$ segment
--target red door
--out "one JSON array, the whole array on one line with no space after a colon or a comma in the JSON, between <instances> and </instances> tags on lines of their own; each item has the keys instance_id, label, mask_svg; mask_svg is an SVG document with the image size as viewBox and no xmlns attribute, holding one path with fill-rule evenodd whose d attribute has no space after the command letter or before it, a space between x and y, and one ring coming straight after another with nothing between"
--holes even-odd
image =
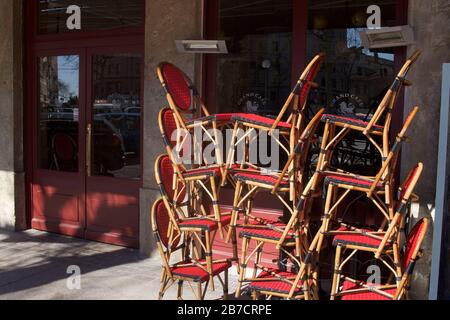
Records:
<instances>
[{"instance_id":1,"label":"red door","mask_svg":"<svg viewBox=\"0 0 450 320\"><path fill-rule=\"evenodd\" d=\"M141 116L143 55L141 46L128 43L113 48L105 46L97 47L89 43L70 49L59 49L66 44L54 44L55 49L37 48L34 59L32 76L34 80L33 88L30 92L33 115L33 169L31 185L32 228L125 246L138 247L139 191L141 184Z\"/></svg>"}]
</instances>

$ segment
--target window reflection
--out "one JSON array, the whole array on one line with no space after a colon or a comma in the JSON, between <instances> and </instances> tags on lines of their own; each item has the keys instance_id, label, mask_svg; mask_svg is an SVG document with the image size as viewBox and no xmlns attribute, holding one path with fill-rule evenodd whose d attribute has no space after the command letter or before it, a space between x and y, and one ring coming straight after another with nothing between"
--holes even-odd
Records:
<instances>
[{"instance_id":1,"label":"window reflection","mask_svg":"<svg viewBox=\"0 0 450 320\"><path fill-rule=\"evenodd\" d=\"M321 85L317 90L312 90L311 103L312 107L327 106L330 112L347 115L367 116L372 113L392 82L394 75L394 57L392 49L382 49L375 52L363 48L359 32L364 30L368 16L365 11L369 5L375 4L381 6L382 16L382 26L390 26L395 24L395 1L388 0L380 1L343 1L339 2L324 0L309 2L309 18L307 40L307 55L309 60L318 52L326 52L326 62L316 81Z\"/></svg>"},{"instance_id":2,"label":"window reflection","mask_svg":"<svg viewBox=\"0 0 450 320\"><path fill-rule=\"evenodd\" d=\"M38 153L39 161L39 167L42 169L72 172L78 172L78 138L79 104L79 56L53 56L39 58L39 86L40 98L39 107L40 117Z\"/></svg>"},{"instance_id":3,"label":"window reflection","mask_svg":"<svg viewBox=\"0 0 450 320\"><path fill-rule=\"evenodd\" d=\"M93 131L92 170L94 175L134 179L140 179L141 111L140 93L141 81L141 55L124 54L122 55L97 55L93 57L93 94L94 98L93 109Z\"/></svg>"},{"instance_id":4,"label":"window reflection","mask_svg":"<svg viewBox=\"0 0 450 320\"><path fill-rule=\"evenodd\" d=\"M115 28L132 27L142 26L144 23L145 5L144 0L84 0L41 0L39 3L39 34L50 34L70 32L75 32L68 29L66 23L70 15L66 13L67 9L70 5L78 5L81 9L81 31L103 30Z\"/></svg>"},{"instance_id":5,"label":"window reflection","mask_svg":"<svg viewBox=\"0 0 450 320\"><path fill-rule=\"evenodd\" d=\"M323 0L309 1L308 10L307 57L310 59L319 52L326 52L326 60L316 80L320 87L312 90L309 102L311 114L326 105L327 112L366 120L370 118L386 93L395 77L394 55L392 49L382 49L374 51L363 48L359 32L365 29L368 16L365 11L369 5L375 4L380 6L382 14L382 27L396 25L396 1L388 0L335 1ZM351 135L338 146L334 159L335 165L341 168L348 166L349 170L363 174L373 174L362 170L379 167L380 160L377 152L369 142L361 135Z\"/></svg>"},{"instance_id":6,"label":"window reflection","mask_svg":"<svg viewBox=\"0 0 450 320\"><path fill-rule=\"evenodd\" d=\"M218 108L221 112L242 111L267 115L277 115L291 88L292 0L278 0L260 1L256 3L242 0L221 0L219 16L219 38L226 40L230 54L218 56L217 85Z\"/></svg>"}]
</instances>

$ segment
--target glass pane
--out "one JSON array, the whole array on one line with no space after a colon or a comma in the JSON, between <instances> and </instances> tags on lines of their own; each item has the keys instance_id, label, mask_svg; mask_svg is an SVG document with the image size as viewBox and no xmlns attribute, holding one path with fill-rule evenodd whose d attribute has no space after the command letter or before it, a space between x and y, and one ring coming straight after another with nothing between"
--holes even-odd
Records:
<instances>
[{"instance_id":1,"label":"glass pane","mask_svg":"<svg viewBox=\"0 0 450 320\"><path fill-rule=\"evenodd\" d=\"M375 4L381 7L382 27L396 25L396 2L391 0L367 1L331 1L319 0L309 1L307 45L307 55L309 60L319 52L326 52L326 60L316 80L319 85L318 89L312 90L309 102L312 110L316 110L327 105L327 112L358 118L365 120L369 119L394 80L395 75L394 56L392 49L383 49L374 51L363 48L359 32L366 29L368 16L366 12L367 6ZM372 145L362 136L351 136L340 145L336 154L335 160L344 162L334 164L342 168L348 166L354 173L360 168L377 168L380 160Z\"/></svg>"},{"instance_id":2,"label":"glass pane","mask_svg":"<svg viewBox=\"0 0 450 320\"><path fill-rule=\"evenodd\" d=\"M141 88L141 68L142 56L135 54L119 54L115 55L97 55L93 57L93 138L92 161L92 175L107 176L121 178L140 179L141 173L140 161L141 131L141 104L140 100Z\"/></svg>"},{"instance_id":3,"label":"glass pane","mask_svg":"<svg viewBox=\"0 0 450 320\"><path fill-rule=\"evenodd\" d=\"M39 85L40 89L39 104L39 137L38 150L39 168L43 169L70 172L78 172L78 139L79 117L79 56L52 56L39 58Z\"/></svg>"},{"instance_id":4,"label":"glass pane","mask_svg":"<svg viewBox=\"0 0 450 320\"><path fill-rule=\"evenodd\" d=\"M94 0L41 0L39 6L39 34L52 34L81 31L103 30L117 28L143 26L144 22L145 8L144 0ZM67 8L72 5L76 5L80 7L81 11L81 30L69 30L67 24L68 17L71 17L71 13L67 14Z\"/></svg>"},{"instance_id":5,"label":"glass pane","mask_svg":"<svg viewBox=\"0 0 450 320\"><path fill-rule=\"evenodd\" d=\"M382 27L395 25L395 16L396 8L395 1L388 0L380 1L347 1L333 2L321 0L309 2L309 20L307 50L308 60L319 52L326 52L326 61L316 81L320 84L320 88L312 94L311 104L319 106L327 105L331 112L342 114L357 114L366 115L372 113L394 79L394 57L392 49L383 49L375 51L363 49L359 31L365 30L368 15L365 13L368 6L374 4L379 5L381 9Z\"/></svg>"},{"instance_id":6,"label":"glass pane","mask_svg":"<svg viewBox=\"0 0 450 320\"><path fill-rule=\"evenodd\" d=\"M217 82L217 101L220 112L235 111L243 111L265 115L277 115L291 89L292 0L275 0L252 2L241 0L221 0L219 16L219 38L226 40L229 51L229 55L220 55L218 59Z\"/></svg>"}]
</instances>

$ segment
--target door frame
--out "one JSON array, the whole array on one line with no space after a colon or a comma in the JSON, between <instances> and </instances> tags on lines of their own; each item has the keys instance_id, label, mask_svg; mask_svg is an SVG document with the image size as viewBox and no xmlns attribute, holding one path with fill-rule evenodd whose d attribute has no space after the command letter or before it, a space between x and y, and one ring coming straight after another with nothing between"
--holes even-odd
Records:
<instances>
[{"instance_id":1,"label":"door frame","mask_svg":"<svg viewBox=\"0 0 450 320\"><path fill-rule=\"evenodd\" d=\"M29 88L29 98L30 106L28 114L32 124L28 127L32 130L29 136L31 145L31 154L30 199L34 196L33 188L36 181L44 180L51 181L60 181L61 184L69 186L75 184L80 188L74 192L80 194L80 201L84 201L85 180L83 167L85 166L85 153L81 151L85 149L85 139L82 138L85 131L85 121L86 99L79 99L78 143L78 172L60 172L49 170L39 168L38 150L40 129L38 125L39 113L39 108L32 107L38 105L39 94L38 75L38 60L40 57L53 56L63 56L74 55L79 56L79 97L86 97L86 85L81 85L86 77L86 58L85 49L81 48L52 49L49 48L41 50L35 50L31 70L30 78L34 80ZM43 221L34 222L42 228L63 232L68 235L79 237L83 236L83 229L86 224L84 207L79 207L79 214L80 222L77 228L73 225L66 224L57 226L57 230ZM30 215L30 227L31 227L33 216L31 210ZM62 181L60 176L63 174L67 180ZM34 204L31 200L30 205Z\"/></svg>"},{"instance_id":2,"label":"door frame","mask_svg":"<svg viewBox=\"0 0 450 320\"><path fill-rule=\"evenodd\" d=\"M133 247L139 247L139 215L136 227L137 238L132 238L132 234L125 230L118 238L117 233L109 231L102 232L98 230L97 231L90 229L88 214L89 214L88 199L91 188L96 187L100 189L111 186L113 194L115 189L130 190L137 189L137 206L139 206L139 189L142 187L144 166L143 161L143 123L145 116L143 105L144 97L144 55L145 51L143 45L133 44L121 44L114 46L93 46L86 48L86 78L85 80L86 94L85 98L86 102L86 107L84 127L85 132L88 123L93 124L93 110L92 106L93 98L93 85L92 72L93 70L92 57L97 54L111 55L124 53L137 54L141 54L140 102L142 106L140 120L140 171L141 175L139 180L134 180L123 178L88 175L86 171L85 176L85 212L86 222L85 235L88 240L100 241ZM84 155L88 152L85 144Z\"/></svg>"},{"instance_id":3,"label":"door frame","mask_svg":"<svg viewBox=\"0 0 450 320\"><path fill-rule=\"evenodd\" d=\"M141 178L136 182L142 188L143 178L143 122L145 118L144 95L144 85L145 70L144 66L145 38L145 26L104 30L48 35L38 35L38 1L22 0L23 4L24 47L23 80L24 85L23 94L24 100L23 125L23 132L25 177L26 219L27 228L31 229L33 196L32 190L34 177L37 171L36 142L34 135L36 131L38 110L35 108L38 91L37 80L37 54L48 52L55 53L81 52L80 61L80 84L86 83L80 86L80 97L83 93L86 98L80 101L80 115L79 132L81 136L86 130L86 110L87 92L81 92L88 87L87 70L88 61L81 61L81 57L87 57L88 48L107 48L127 46L138 48L142 52L141 101L142 108L141 113ZM79 164L80 166L78 175L84 175L83 167L85 163L85 151L80 154ZM86 150L85 139L80 139L80 150ZM51 175L51 170L45 173ZM145 16L145 10L141 13ZM86 188L86 177L84 184Z\"/></svg>"}]
</instances>

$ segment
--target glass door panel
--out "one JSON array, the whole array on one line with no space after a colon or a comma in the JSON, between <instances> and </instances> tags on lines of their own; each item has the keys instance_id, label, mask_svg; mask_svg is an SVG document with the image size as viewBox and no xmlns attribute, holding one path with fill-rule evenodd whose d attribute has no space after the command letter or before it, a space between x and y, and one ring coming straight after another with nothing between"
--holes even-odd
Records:
<instances>
[{"instance_id":1,"label":"glass door panel","mask_svg":"<svg viewBox=\"0 0 450 320\"><path fill-rule=\"evenodd\" d=\"M38 165L39 169L68 172L78 172L79 168L79 145L78 141L79 129L79 73L80 57L76 55L68 55L66 56L47 56L39 58L39 116Z\"/></svg>"},{"instance_id":2,"label":"glass door panel","mask_svg":"<svg viewBox=\"0 0 450 320\"><path fill-rule=\"evenodd\" d=\"M142 56L138 54L113 54L109 55L94 55L92 59L93 98L92 113L91 175L139 180L141 176L141 129L141 104L140 97Z\"/></svg>"}]
</instances>

